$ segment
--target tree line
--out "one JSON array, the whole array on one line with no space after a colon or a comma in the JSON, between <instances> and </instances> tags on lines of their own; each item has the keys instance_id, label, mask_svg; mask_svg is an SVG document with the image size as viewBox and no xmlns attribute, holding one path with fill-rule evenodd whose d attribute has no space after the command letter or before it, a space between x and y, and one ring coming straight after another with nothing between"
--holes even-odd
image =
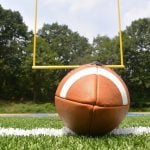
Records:
<instances>
[{"instance_id":1,"label":"tree line","mask_svg":"<svg viewBox=\"0 0 150 150\"><path fill-rule=\"evenodd\" d=\"M7 100L20 100L24 101L29 100L45 102L50 100L53 101L56 89L60 81L69 70L32 70L32 67L33 31L28 31L27 25L23 21L21 14L17 11L7 10L0 5L0 84L0 99ZM119 36L111 37L98 35L94 39L92 44L89 43L88 39L83 36L80 36L78 32L74 32L66 25L61 25L56 22L51 24L44 24L42 28L38 30L37 37L37 54L36 58L37 60L36 65L69 65L90 63L95 60L100 62L103 64L120 64L119 43ZM118 69L116 70L125 81L129 89L131 100L136 102L149 100L150 96L150 47L150 18L144 18L135 21L123 31L123 43L124 51L125 69Z\"/></svg>"}]
</instances>

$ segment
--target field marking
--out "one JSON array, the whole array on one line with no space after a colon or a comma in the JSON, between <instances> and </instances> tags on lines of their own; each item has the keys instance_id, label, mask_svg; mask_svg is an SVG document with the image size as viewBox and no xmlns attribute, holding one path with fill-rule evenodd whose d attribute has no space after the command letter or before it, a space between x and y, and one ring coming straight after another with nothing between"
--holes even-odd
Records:
<instances>
[{"instance_id":1,"label":"field marking","mask_svg":"<svg viewBox=\"0 0 150 150\"><path fill-rule=\"evenodd\" d=\"M27 129L11 128L0 128L0 136L37 136L41 135L46 136L59 136L57 137L68 135L75 135L75 133L69 129L65 127L60 129L50 128L41 128L29 129L31 130ZM137 135L150 134L150 127L132 127L128 128L121 128L115 129L108 134L112 135Z\"/></svg>"},{"instance_id":2,"label":"field marking","mask_svg":"<svg viewBox=\"0 0 150 150\"><path fill-rule=\"evenodd\" d=\"M42 128L28 129L12 128L0 128L0 136L36 136L40 135L49 136L61 136L68 135L72 135L76 134L74 133L69 129L65 127L60 129L50 128Z\"/></svg>"},{"instance_id":3,"label":"field marking","mask_svg":"<svg viewBox=\"0 0 150 150\"><path fill-rule=\"evenodd\" d=\"M150 134L150 127L145 127L139 126L141 127L135 127L125 128L121 128L115 129L111 132L110 133L110 134L117 135L128 135L132 134L133 135L137 135Z\"/></svg>"}]
</instances>

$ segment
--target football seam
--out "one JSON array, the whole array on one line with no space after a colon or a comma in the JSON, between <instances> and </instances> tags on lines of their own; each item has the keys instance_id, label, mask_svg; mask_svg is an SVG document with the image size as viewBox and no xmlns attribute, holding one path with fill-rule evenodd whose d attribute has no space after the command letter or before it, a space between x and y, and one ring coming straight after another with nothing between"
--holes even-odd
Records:
<instances>
[{"instance_id":1,"label":"football seam","mask_svg":"<svg viewBox=\"0 0 150 150\"><path fill-rule=\"evenodd\" d=\"M71 99L68 99L55 95L55 97L62 98L60 99L66 100L80 104L83 104L92 106L105 107L116 107L129 106L129 104L123 105L110 105L112 106L108 105L98 105L94 104L96 105L93 104L80 102L75 101Z\"/></svg>"}]
</instances>

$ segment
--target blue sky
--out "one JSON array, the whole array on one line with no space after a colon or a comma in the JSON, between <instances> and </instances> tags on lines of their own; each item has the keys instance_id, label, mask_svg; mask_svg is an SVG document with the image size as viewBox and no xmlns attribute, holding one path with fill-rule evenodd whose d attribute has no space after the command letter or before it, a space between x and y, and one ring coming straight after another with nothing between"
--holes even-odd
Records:
<instances>
[{"instance_id":1,"label":"blue sky","mask_svg":"<svg viewBox=\"0 0 150 150\"><path fill-rule=\"evenodd\" d=\"M87 37L90 41L99 34L100 35L106 35L112 37L118 34L117 10L117 0L38 0L38 28L42 27L43 23L48 23L50 24L54 22L58 22L60 24L64 24L68 25L71 30L76 31L81 35ZM124 29L131 24L132 21L137 19L146 17L150 17L150 0L121 0L121 11L122 25L122 29ZM34 26L34 4L35 0L0 0L0 4L1 4L3 8L8 9L16 10L20 12L23 17L24 21L31 31Z\"/></svg>"}]
</instances>

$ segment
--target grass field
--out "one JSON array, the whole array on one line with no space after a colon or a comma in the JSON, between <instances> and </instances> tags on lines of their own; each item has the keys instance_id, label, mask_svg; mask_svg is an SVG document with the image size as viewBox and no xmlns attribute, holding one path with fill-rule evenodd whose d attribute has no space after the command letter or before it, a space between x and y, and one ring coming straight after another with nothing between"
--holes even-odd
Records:
<instances>
[{"instance_id":1,"label":"grass field","mask_svg":"<svg viewBox=\"0 0 150 150\"><path fill-rule=\"evenodd\" d=\"M0 150L150 150L150 134L147 134L143 135L109 135L93 137L87 136L64 136L60 137L48 136L41 136L43 135L37 136L0 136ZM34 128L62 128L63 124L61 120L57 117L46 117L42 118L27 117L26 118L18 117L11 118L7 117L0 117L0 127L11 128L33 129ZM150 116L147 116L143 117L128 117L124 120L120 126L121 127L133 127L142 126L149 127L150 125Z\"/></svg>"},{"instance_id":2,"label":"grass field","mask_svg":"<svg viewBox=\"0 0 150 150\"><path fill-rule=\"evenodd\" d=\"M61 136L63 137L47 136L42 135L36 136L0 136L0 150L139 150L150 150L150 134L146 134L142 135L109 135L93 137L87 136ZM63 122L57 117L0 117L0 128L18 128L25 129L46 128L50 128L61 129L63 126ZM50 103L43 103L45 104L40 103L26 102L24 103L20 102L18 103L9 101L9 102L4 101L0 101L0 113L54 113L56 112L54 104ZM139 116L141 117L128 117L124 120L120 126L122 128L143 126L144 127L150 127L150 116L143 116L145 117ZM132 108L129 110L133 112L136 111L150 111L150 107L143 107L141 108Z\"/></svg>"},{"instance_id":3,"label":"grass field","mask_svg":"<svg viewBox=\"0 0 150 150\"><path fill-rule=\"evenodd\" d=\"M55 113L56 111L55 107L53 103L42 103L26 102L18 102L8 101L0 100L0 113ZM150 107L133 107L135 108L130 108L130 110L128 110L133 112L135 111L141 112L140 111L146 112L150 112Z\"/></svg>"},{"instance_id":4,"label":"grass field","mask_svg":"<svg viewBox=\"0 0 150 150\"><path fill-rule=\"evenodd\" d=\"M0 100L0 113L54 113L56 112L55 107L53 103L42 103L26 102L18 102L8 101Z\"/></svg>"}]
</instances>

